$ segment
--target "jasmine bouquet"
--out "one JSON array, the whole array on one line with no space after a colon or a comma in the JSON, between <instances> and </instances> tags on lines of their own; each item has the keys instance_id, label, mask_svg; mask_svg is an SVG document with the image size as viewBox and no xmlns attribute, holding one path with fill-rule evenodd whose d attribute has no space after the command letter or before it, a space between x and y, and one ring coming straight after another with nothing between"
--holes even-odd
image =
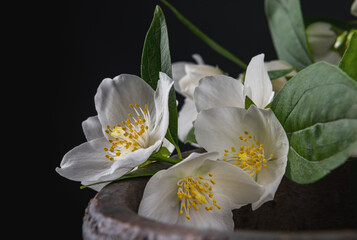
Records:
<instances>
[{"instance_id":1,"label":"jasmine bouquet","mask_svg":"<svg viewBox=\"0 0 357 240\"><path fill-rule=\"evenodd\" d=\"M347 161L357 151L357 21L346 22L330 19L304 20L299 0L264 0L265 11L278 60L266 62L264 53L252 57L249 63L245 63L207 36L166 1L160 1L176 15L179 20L212 49L245 70L237 77L228 76L222 66L218 67L206 64L199 54L192 55L195 62L171 62L168 34L168 29L163 12L160 7L156 7L151 25L146 36L142 53L141 77L122 73L112 79L103 79L94 98L97 115L84 120L82 127L87 141L68 152L56 170L62 176L99 191L109 183L144 176L149 177L138 211L141 216L169 224L187 225L195 228L233 231L232 211L250 203L253 211L272 199L284 175L296 183L305 184L316 182ZM205 149L205 153L192 153L186 159L182 158L179 142ZM164 162L172 165L164 169L148 168L154 162ZM185 98L181 112L177 111L176 92ZM351 7L351 14L356 16L357 0Z\"/></svg>"}]
</instances>

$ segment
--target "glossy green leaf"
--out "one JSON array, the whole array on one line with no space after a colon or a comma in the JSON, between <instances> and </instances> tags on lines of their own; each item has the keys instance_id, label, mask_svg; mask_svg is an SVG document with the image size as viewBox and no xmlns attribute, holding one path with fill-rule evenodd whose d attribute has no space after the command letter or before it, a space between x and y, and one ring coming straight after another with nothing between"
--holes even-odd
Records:
<instances>
[{"instance_id":1,"label":"glossy green leaf","mask_svg":"<svg viewBox=\"0 0 357 240\"><path fill-rule=\"evenodd\" d=\"M156 6L153 19L149 29L146 36L142 53L141 68L141 75L144 80L154 89L156 89L160 71L165 73L172 78L172 70L168 36L167 28L165 18L163 13L160 7Z\"/></svg>"},{"instance_id":2,"label":"glossy green leaf","mask_svg":"<svg viewBox=\"0 0 357 240\"><path fill-rule=\"evenodd\" d=\"M252 105L256 105L255 104L247 95L245 98L245 109L250 109L248 108Z\"/></svg>"},{"instance_id":3,"label":"glossy green leaf","mask_svg":"<svg viewBox=\"0 0 357 240\"><path fill-rule=\"evenodd\" d=\"M273 102L271 102L266 106L265 105L264 109L268 109L272 107L271 106Z\"/></svg>"},{"instance_id":4,"label":"glossy green leaf","mask_svg":"<svg viewBox=\"0 0 357 240\"><path fill-rule=\"evenodd\" d=\"M289 68L289 69L273 70L268 71L268 73L270 80L273 80L283 77L288 74L297 69L295 68Z\"/></svg>"},{"instance_id":5,"label":"glossy green leaf","mask_svg":"<svg viewBox=\"0 0 357 240\"><path fill-rule=\"evenodd\" d=\"M357 81L357 29L353 34L350 41L348 46L339 64L339 67L355 80Z\"/></svg>"},{"instance_id":6,"label":"glossy green leaf","mask_svg":"<svg viewBox=\"0 0 357 240\"><path fill-rule=\"evenodd\" d=\"M197 144L197 140L196 140L194 131L194 127L192 127L190 131L188 133L186 139L184 143L186 144L188 143L192 143Z\"/></svg>"},{"instance_id":7,"label":"glossy green leaf","mask_svg":"<svg viewBox=\"0 0 357 240\"><path fill-rule=\"evenodd\" d=\"M295 67L304 67L309 65L313 62L307 41L299 0L265 0L265 11L274 46L279 59L286 61Z\"/></svg>"},{"instance_id":8,"label":"glossy green leaf","mask_svg":"<svg viewBox=\"0 0 357 240\"><path fill-rule=\"evenodd\" d=\"M301 71L284 86L275 98L271 108L274 112L287 133L290 145L288 157L288 163L286 171L286 176L298 183L311 183L323 177L335 168L344 163L357 147L357 83L344 72L335 66L323 62L319 62L312 65Z\"/></svg>"},{"instance_id":9,"label":"glossy green leaf","mask_svg":"<svg viewBox=\"0 0 357 240\"><path fill-rule=\"evenodd\" d=\"M156 89L159 78L159 72L164 72L170 77L172 77L172 70L167 27L164 15L160 7L156 6L153 19L150 27L147 33L145 40L142 54L141 69L141 77L154 89ZM177 120L177 115L176 94L174 88L172 88L169 94L169 125L166 137L169 141L175 145L176 149L178 149Z\"/></svg>"}]
</instances>

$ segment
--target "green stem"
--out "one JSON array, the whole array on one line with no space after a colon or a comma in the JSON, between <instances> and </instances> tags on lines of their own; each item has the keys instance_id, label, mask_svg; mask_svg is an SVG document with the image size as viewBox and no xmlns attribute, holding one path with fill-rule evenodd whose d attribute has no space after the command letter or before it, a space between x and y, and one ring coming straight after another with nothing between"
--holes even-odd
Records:
<instances>
[{"instance_id":1,"label":"green stem","mask_svg":"<svg viewBox=\"0 0 357 240\"><path fill-rule=\"evenodd\" d=\"M171 164L175 164L180 162L181 161L176 159L164 157L159 155L154 155L149 158L151 160L155 160L169 163Z\"/></svg>"},{"instance_id":2,"label":"green stem","mask_svg":"<svg viewBox=\"0 0 357 240\"><path fill-rule=\"evenodd\" d=\"M174 145L177 152L177 154L179 158L180 162L182 160L182 156L179 146L175 144L176 145Z\"/></svg>"},{"instance_id":3,"label":"green stem","mask_svg":"<svg viewBox=\"0 0 357 240\"><path fill-rule=\"evenodd\" d=\"M221 55L235 63L242 68L245 69L247 68L247 64L246 64L220 45L210 38L194 25L187 19L181 14L169 3L165 0L159 0L168 7L184 25L190 29L194 34L202 40L214 50Z\"/></svg>"}]
</instances>

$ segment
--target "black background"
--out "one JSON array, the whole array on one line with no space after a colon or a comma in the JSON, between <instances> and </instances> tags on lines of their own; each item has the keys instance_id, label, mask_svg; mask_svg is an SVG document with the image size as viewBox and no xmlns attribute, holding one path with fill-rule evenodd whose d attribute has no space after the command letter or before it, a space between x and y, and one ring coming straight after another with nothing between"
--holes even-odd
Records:
<instances>
[{"instance_id":1,"label":"black background","mask_svg":"<svg viewBox=\"0 0 357 240\"><path fill-rule=\"evenodd\" d=\"M85 141L80 122L95 114L94 97L98 86L105 77L112 78L123 73L140 75L141 52L146 32L150 25L156 4L161 6L165 15L168 28L172 62L181 61L192 61L191 55L198 52L208 64L217 65L235 78L243 70L214 52L180 23L170 10L158 1L152 0L124 1L62 1L52 8L56 14L47 20L52 21L51 29L54 35L44 50L50 57L43 60L50 63L48 81L53 82L49 90L54 101L52 108L46 108L46 112L51 111L53 132L55 136L51 138L50 155L46 155L46 161L49 165L49 181L52 190L46 208L50 216L48 221L53 229L50 239L80 239L82 219L86 207L89 201L96 193L89 189L79 190L80 183L68 180L58 175L55 171L65 153ZM263 1L245 1L223 0L216 1L190 0L171 0L170 2L185 16L205 33L228 50L247 63L254 56L260 53L265 53L265 60L274 60L276 56L265 17ZM326 16L347 20L354 19L350 14L350 7L353 1L302 0L302 13L307 16ZM183 150L189 147L181 145Z\"/></svg>"}]
</instances>

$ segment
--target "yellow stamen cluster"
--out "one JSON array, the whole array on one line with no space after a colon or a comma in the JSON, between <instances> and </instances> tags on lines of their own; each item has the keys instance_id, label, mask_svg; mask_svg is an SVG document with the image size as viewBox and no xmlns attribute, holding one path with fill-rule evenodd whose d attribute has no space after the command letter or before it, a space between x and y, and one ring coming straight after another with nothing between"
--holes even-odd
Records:
<instances>
[{"instance_id":1,"label":"yellow stamen cluster","mask_svg":"<svg viewBox=\"0 0 357 240\"><path fill-rule=\"evenodd\" d=\"M200 205L205 205L205 210L208 211L213 210L213 207L217 207L215 208L220 209L222 208L217 204L217 200L213 198L212 186L216 183L212 178L213 174L209 173L207 179L201 176L197 177L188 177L180 180L177 185L178 187L177 196L180 202L180 208L179 212L181 216L185 212L186 218L190 221L191 217L189 213L191 207L198 211Z\"/></svg>"},{"instance_id":2,"label":"yellow stamen cluster","mask_svg":"<svg viewBox=\"0 0 357 240\"><path fill-rule=\"evenodd\" d=\"M251 177L255 177L262 169L268 167L268 162L274 158L274 154L270 154L267 158L264 150L264 144L260 144L259 141L254 140L253 136L249 135L248 131L244 131L244 135L238 137L241 142L242 140L242 145L240 145L239 150L232 146L230 150L225 149L224 157L222 159L223 161L227 161L231 163L235 166L239 167L249 174Z\"/></svg>"},{"instance_id":3,"label":"yellow stamen cluster","mask_svg":"<svg viewBox=\"0 0 357 240\"><path fill-rule=\"evenodd\" d=\"M140 148L144 147L148 141L148 132L150 121L150 114L148 110L148 105L145 105L145 108L143 109L137 104L132 104L128 105L135 111L134 115L131 113L127 114L129 118L125 121L122 121L121 124L117 124L111 127L107 124L107 130L104 131L113 138L107 141L112 145L108 148L104 148L104 151L106 151L105 157L112 161L113 161L115 157L121 156L125 152L133 152Z\"/></svg>"}]
</instances>

